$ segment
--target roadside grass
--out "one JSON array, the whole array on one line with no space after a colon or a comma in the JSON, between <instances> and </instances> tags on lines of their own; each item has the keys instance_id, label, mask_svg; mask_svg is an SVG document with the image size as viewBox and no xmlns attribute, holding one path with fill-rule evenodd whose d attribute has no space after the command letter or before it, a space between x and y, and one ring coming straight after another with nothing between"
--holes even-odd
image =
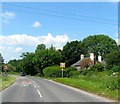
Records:
<instances>
[{"instance_id":1,"label":"roadside grass","mask_svg":"<svg viewBox=\"0 0 120 104\"><path fill-rule=\"evenodd\" d=\"M7 72L8 76L9 74L12 75L10 74L15 75L19 75L20 73L19 72L15 72L11 71L12 72Z\"/></svg>"},{"instance_id":2,"label":"roadside grass","mask_svg":"<svg viewBox=\"0 0 120 104\"><path fill-rule=\"evenodd\" d=\"M2 76L2 78L0 78L0 91L4 90L6 88L15 82L16 78L11 76Z\"/></svg>"},{"instance_id":3,"label":"roadside grass","mask_svg":"<svg viewBox=\"0 0 120 104\"><path fill-rule=\"evenodd\" d=\"M94 93L98 95L100 95L114 100L118 100L118 92L119 88L118 81L118 77L116 76L98 76L100 75L93 76L95 75L91 76L87 76L79 75L79 77L73 78L55 78L53 79L54 81L62 83L70 86L84 90L89 92Z\"/></svg>"}]
</instances>

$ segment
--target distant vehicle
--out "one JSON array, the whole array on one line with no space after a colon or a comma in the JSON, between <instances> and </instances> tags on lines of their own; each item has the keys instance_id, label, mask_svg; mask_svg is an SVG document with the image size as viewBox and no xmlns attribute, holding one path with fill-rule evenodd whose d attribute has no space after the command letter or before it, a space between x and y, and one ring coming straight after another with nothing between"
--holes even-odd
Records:
<instances>
[{"instance_id":1,"label":"distant vehicle","mask_svg":"<svg viewBox=\"0 0 120 104\"><path fill-rule=\"evenodd\" d=\"M22 72L21 71L20 76L25 76L25 74L26 73Z\"/></svg>"}]
</instances>

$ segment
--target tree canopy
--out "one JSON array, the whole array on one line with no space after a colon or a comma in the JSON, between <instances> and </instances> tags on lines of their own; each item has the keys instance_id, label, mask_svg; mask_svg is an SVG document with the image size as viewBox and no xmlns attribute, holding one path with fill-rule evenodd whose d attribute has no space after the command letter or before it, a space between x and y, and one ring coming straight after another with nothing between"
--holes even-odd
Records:
<instances>
[{"instance_id":1,"label":"tree canopy","mask_svg":"<svg viewBox=\"0 0 120 104\"><path fill-rule=\"evenodd\" d=\"M80 55L84 52L82 52L81 41L78 42L77 39L76 41L68 42L67 43L64 47L63 45L63 48L62 53L63 59L67 64L67 66L69 66L74 63L78 61L80 59Z\"/></svg>"},{"instance_id":2,"label":"tree canopy","mask_svg":"<svg viewBox=\"0 0 120 104\"><path fill-rule=\"evenodd\" d=\"M103 56L107 54L112 52L113 51L118 50L118 47L116 41L111 38L110 37L106 35L101 34L99 35L88 36L86 39L85 37L81 43L82 48L85 54L91 53L91 52L95 54L96 55L102 55Z\"/></svg>"},{"instance_id":3,"label":"tree canopy","mask_svg":"<svg viewBox=\"0 0 120 104\"><path fill-rule=\"evenodd\" d=\"M30 53L31 52L22 53L21 58L22 59L16 60L11 60L10 59L9 64L13 66L13 70L16 71L20 72L21 71L25 72L26 74L33 75L38 74L42 76L43 74L43 69L45 69L47 67L58 65L61 63L59 62L65 62L67 67L75 63L79 60L80 60L80 55L83 54L86 56L90 53L92 52L93 53L97 56L98 55L102 55L105 59L105 61L109 64L119 64L119 59L120 59L119 55L120 49L120 45L118 46L116 42L111 38L108 36L101 34L99 35L97 35L89 36L81 41L74 41L68 42L64 45L62 50L56 50L56 48L51 45L51 47L47 48L46 48L45 44L38 44L34 52Z\"/></svg>"}]
</instances>

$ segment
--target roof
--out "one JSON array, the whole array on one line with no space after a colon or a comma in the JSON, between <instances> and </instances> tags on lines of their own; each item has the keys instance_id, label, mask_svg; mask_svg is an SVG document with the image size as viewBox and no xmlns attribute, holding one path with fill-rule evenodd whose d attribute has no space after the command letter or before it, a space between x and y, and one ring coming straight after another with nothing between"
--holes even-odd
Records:
<instances>
[{"instance_id":1,"label":"roof","mask_svg":"<svg viewBox=\"0 0 120 104\"><path fill-rule=\"evenodd\" d=\"M82 58L84 59L80 60L72 65L70 65L74 67L77 66L81 66L82 63L86 61L88 62L88 60L91 64L92 60L88 57L86 58Z\"/></svg>"}]
</instances>

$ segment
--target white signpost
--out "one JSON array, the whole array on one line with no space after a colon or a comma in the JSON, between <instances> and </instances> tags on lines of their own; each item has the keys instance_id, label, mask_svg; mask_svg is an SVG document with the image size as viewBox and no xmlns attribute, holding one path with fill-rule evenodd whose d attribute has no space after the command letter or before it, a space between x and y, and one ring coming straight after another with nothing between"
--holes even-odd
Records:
<instances>
[{"instance_id":1,"label":"white signpost","mask_svg":"<svg viewBox=\"0 0 120 104\"><path fill-rule=\"evenodd\" d=\"M65 68L65 63L62 63L61 61L60 66L62 69L62 79L63 77L63 68Z\"/></svg>"}]
</instances>

